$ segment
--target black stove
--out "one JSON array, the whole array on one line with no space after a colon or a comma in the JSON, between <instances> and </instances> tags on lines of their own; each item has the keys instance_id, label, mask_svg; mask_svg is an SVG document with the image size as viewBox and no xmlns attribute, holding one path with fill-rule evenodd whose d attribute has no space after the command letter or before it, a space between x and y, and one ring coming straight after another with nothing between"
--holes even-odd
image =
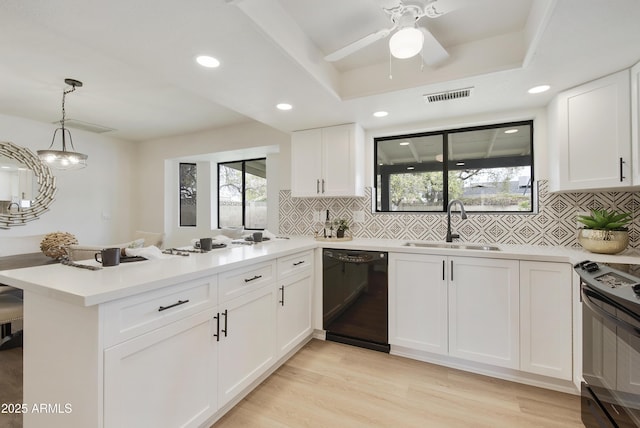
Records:
<instances>
[{"instance_id":1,"label":"black stove","mask_svg":"<svg viewBox=\"0 0 640 428\"><path fill-rule=\"evenodd\" d=\"M637 378L640 367L640 277L637 266L610 265L588 261L575 264L574 268L581 280L583 363L582 402L582 421L587 428L603 428L640 427L640 383Z\"/></svg>"},{"instance_id":2,"label":"black stove","mask_svg":"<svg viewBox=\"0 0 640 428\"><path fill-rule=\"evenodd\" d=\"M575 265L574 268L585 285L622 305L636 314L640 314L640 265L628 265L597 263L586 260Z\"/></svg>"}]
</instances>

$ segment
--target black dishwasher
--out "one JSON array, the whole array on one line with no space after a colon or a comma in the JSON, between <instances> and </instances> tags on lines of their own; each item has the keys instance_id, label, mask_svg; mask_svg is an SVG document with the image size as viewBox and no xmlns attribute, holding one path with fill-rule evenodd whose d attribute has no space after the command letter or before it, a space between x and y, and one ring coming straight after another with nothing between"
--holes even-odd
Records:
<instances>
[{"instance_id":1,"label":"black dishwasher","mask_svg":"<svg viewBox=\"0 0 640 428\"><path fill-rule=\"evenodd\" d=\"M388 334L388 279L387 275L388 265L386 252L333 249L323 249L323 329L327 332L325 339L389 353Z\"/></svg>"}]
</instances>

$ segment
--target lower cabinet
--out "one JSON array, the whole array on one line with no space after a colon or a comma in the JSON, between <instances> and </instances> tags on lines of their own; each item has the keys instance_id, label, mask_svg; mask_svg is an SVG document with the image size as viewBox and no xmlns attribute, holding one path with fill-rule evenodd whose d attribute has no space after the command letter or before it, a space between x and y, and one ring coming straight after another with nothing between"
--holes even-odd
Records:
<instances>
[{"instance_id":1,"label":"lower cabinet","mask_svg":"<svg viewBox=\"0 0 640 428\"><path fill-rule=\"evenodd\" d=\"M283 357L311 335L311 296L313 276L312 252L305 252L300 260L297 254L281 260L280 266L286 268L291 258L294 266L276 281L275 272L276 260L244 268L236 269L179 287L175 286L131 297L111 304L111 309L105 309L104 324L114 323L121 318L129 321L118 324L118 329L103 328L112 342L103 352L103 379L104 427L200 427L215 416L216 412L245 392ZM210 306L192 315L190 305ZM198 291L184 297L185 289ZM211 287L221 295L209 293ZM182 317L175 317L178 310L182 311ZM132 327L138 334L132 337Z\"/></svg>"},{"instance_id":2,"label":"lower cabinet","mask_svg":"<svg viewBox=\"0 0 640 428\"><path fill-rule=\"evenodd\" d=\"M248 294L234 299L225 304L221 304L219 309L220 335L218 365L218 377L219 407L223 406L240 393L268 369L276 360L275 344L276 330L275 312L276 294L273 284L269 284Z\"/></svg>"},{"instance_id":3,"label":"lower cabinet","mask_svg":"<svg viewBox=\"0 0 640 428\"><path fill-rule=\"evenodd\" d=\"M215 337L215 313L211 308L104 350L104 427L164 427L197 426L205 421L217 410L217 368L218 344Z\"/></svg>"},{"instance_id":4,"label":"lower cabinet","mask_svg":"<svg viewBox=\"0 0 640 428\"><path fill-rule=\"evenodd\" d=\"M450 257L448 261L449 269L449 355L496 366L518 369L519 365L519 295L518 260L460 257Z\"/></svg>"},{"instance_id":5,"label":"lower cabinet","mask_svg":"<svg viewBox=\"0 0 640 428\"><path fill-rule=\"evenodd\" d=\"M521 301L520 307L521 319L521 370L542 375L568 380L572 380L572 289L571 285L572 277L572 270L569 264L545 262L520 261L520 279Z\"/></svg>"},{"instance_id":6,"label":"lower cabinet","mask_svg":"<svg viewBox=\"0 0 640 428\"><path fill-rule=\"evenodd\" d=\"M508 368L517 368L519 364L518 326L519 322L518 261L498 259L393 253L389 255L390 291L390 344L417 350L447 355Z\"/></svg>"},{"instance_id":7,"label":"lower cabinet","mask_svg":"<svg viewBox=\"0 0 640 428\"><path fill-rule=\"evenodd\" d=\"M277 358L283 356L294 348L306 337L310 335L312 331L311 320L311 302L312 280L311 272L309 271L304 274L293 276L279 280L277 294Z\"/></svg>"},{"instance_id":8,"label":"lower cabinet","mask_svg":"<svg viewBox=\"0 0 640 428\"><path fill-rule=\"evenodd\" d=\"M440 255L389 253L389 340L391 345L413 351L444 355L568 381L573 379L572 330L573 326L572 269L569 263L542 262L470 257L448 257Z\"/></svg>"},{"instance_id":9,"label":"lower cabinet","mask_svg":"<svg viewBox=\"0 0 640 428\"><path fill-rule=\"evenodd\" d=\"M441 256L391 253L389 257L389 344L408 348L446 355L448 351L448 306L447 283L445 276L445 258Z\"/></svg>"}]
</instances>

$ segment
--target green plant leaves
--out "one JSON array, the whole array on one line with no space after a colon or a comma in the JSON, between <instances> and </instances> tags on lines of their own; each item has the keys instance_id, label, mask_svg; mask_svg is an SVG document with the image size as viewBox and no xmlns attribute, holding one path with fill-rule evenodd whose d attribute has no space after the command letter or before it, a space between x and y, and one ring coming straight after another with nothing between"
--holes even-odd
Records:
<instances>
[{"instance_id":1,"label":"green plant leaves","mask_svg":"<svg viewBox=\"0 0 640 428\"><path fill-rule=\"evenodd\" d=\"M625 228L632 220L631 213L618 213L615 211L609 211L605 209L600 210L591 210L591 215L587 216L581 215L577 217L577 220L585 225L585 228L591 229L610 230L626 230Z\"/></svg>"}]
</instances>

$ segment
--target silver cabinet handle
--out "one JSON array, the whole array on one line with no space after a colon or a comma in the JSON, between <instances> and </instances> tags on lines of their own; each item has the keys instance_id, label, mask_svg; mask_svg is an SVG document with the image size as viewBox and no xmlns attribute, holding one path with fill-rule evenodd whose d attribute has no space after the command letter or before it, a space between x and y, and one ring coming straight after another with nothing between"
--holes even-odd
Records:
<instances>
[{"instance_id":1,"label":"silver cabinet handle","mask_svg":"<svg viewBox=\"0 0 640 428\"><path fill-rule=\"evenodd\" d=\"M280 287L281 295L281 300L278 302L282 305L280 306L284 306L284 285Z\"/></svg>"},{"instance_id":2,"label":"silver cabinet handle","mask_svg":"<svg viewBox=\"0 0 640 428\"><path fill-rule=\"evenodd\" d=\"M326 180L322 179L322 192L324 195L325 191L325 181Z\"/></svg>"},{"instance_id":3,"label":"silver cabinet handle","mask_svg":"<svg viewBox=\"0 0 640 428\"><path fill-rule=\"evenodd\" d=\"M318 178L317 181L316 185L317 189L316 193L319 194L320 192L320 181Z\"/></svg>"}]
</instances>

